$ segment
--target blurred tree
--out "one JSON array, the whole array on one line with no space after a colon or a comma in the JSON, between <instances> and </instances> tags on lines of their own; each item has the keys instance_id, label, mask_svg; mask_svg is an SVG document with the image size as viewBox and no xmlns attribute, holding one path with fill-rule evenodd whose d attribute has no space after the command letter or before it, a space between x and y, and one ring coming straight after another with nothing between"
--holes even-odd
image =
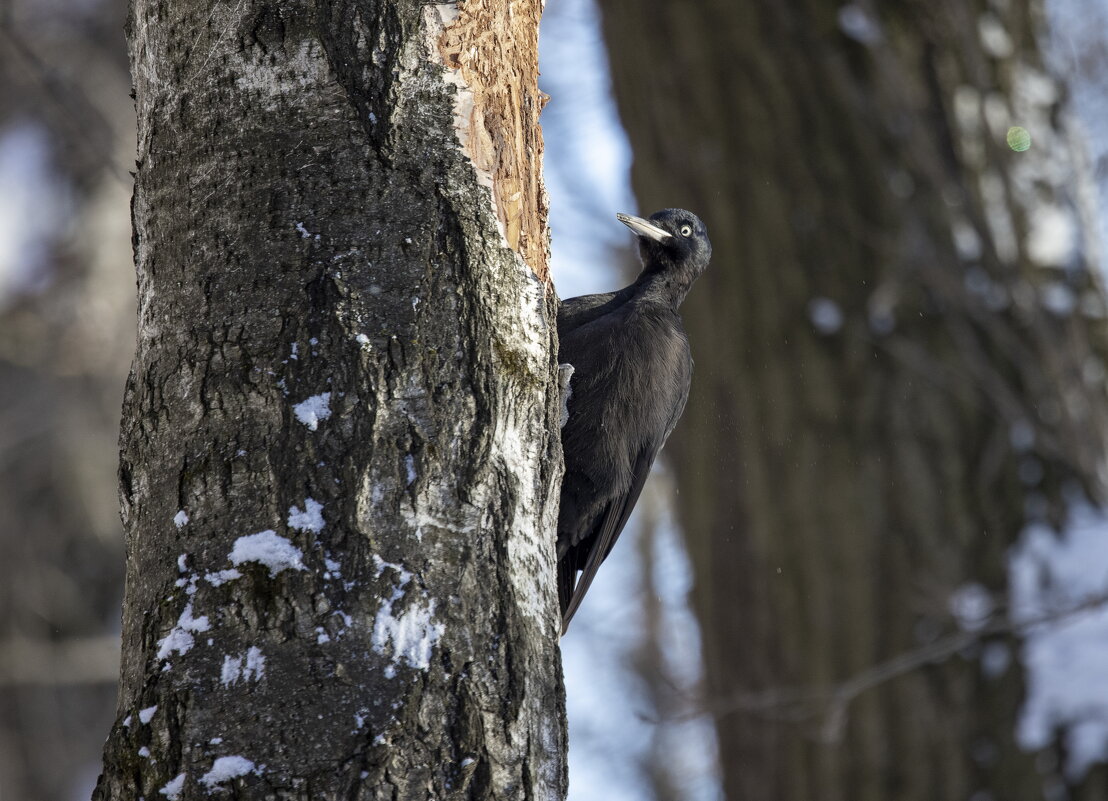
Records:
<instances>
[{"instance_id":1,"label":"blurred tree","mask_svg":"<svg viewBox=\"0 0 1108 801\"><path fill-rule=\"evenodd\" d=\"M132 219L139 284L139 341L124 404L120 480L127 550L121 693L96 799L199 798L232 785L240 798L562 797L565 786L565 734L552 576L559 405L552 346L553 294L545 281L546 236L535 60L540 3L471 2L461 10L406 1L374 6L312 2L290 5L133 0L129 28L140 146Z\"/></svg>"},{"instance_id":2,"label":"blurred tree","mask_svg":"<svg viewBox=\"0 0 1108 801\"><path fill-rule=\"evenodd\" d=\"M116 694L119 605L122 592L123 554L116 485L120 405L127 364L134 347L134 282L127 211L134 132L122 23L126 4L120 0L81 3L58 0L15 0L0 4L0 797L25 801L62 801L89 794Z\"/></svg>"},{"instance_id":3,"label":"blurred tree","mask_svg":"<svg viewBox=\"0 0 1108 801\"><path fill-rule=\"evenodd\" d=\"M1025 753L1015 740L1025 675L1017 661L1004 659L1017 642L1003 615L1007 549L1030 521L1062 522L1068 497L1099 494L1108 414L1104 385L1104 303L1086 239L1088 185L1063 107L1066 89L1045 67L1037 43L1044 34L1039 3L802 3L759 0L687 4L601 0L617 101L635 153L633 182L643 211L682 205L704 216L717 253L712 267L683 307L697 363L691 402L669 449L678 473L679 505L696 577L694 604L702 625L710 710L716 715L726 796L734 801L1103 798L1108 791L1104 766L1078 774L1064 772L1065 730L1041 753ZM1014 125L1030 131L1031 148L1020 151L1020 135Z\"/></svg>"}]
</instances>

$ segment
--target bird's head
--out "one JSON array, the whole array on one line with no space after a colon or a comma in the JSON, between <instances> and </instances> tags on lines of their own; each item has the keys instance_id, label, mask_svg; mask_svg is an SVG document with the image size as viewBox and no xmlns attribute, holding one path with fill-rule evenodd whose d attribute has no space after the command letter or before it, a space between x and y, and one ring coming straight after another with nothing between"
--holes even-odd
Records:
<instances>
[{"instance_id":1,"label":"bird's head","mask_svg":"<svg viewBox=\"0 0 1108 801\"><path fill-rule=\"evenodd\" d=\"M617 218L631 229L638 237L640 254L644 267L644 273L662 273L680 272L689 284L704 271L710 261L712 248L704 223L694 214L686 210L669 208L656 212L646 219L626 214L617 214Z\"/></svg>"}]
</instances>

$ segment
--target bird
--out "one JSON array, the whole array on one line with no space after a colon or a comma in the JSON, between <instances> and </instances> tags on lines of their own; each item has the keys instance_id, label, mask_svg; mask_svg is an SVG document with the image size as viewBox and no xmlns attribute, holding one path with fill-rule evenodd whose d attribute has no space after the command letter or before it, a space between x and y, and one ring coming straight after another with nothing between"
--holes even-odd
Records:
<instances>
[{"instance_id":1,"label":"bird","mask_svg":"<svg viewBox=\"0 0 1108 801\"><path fill-rule=\"evenodd\" d=\"M560 302L557 319L559 365L572 367L561 436L565 468L561 491L557 536L557 576L563 636L604 560L625 525L645 483L649 470L684 410L690 388L693 364L688 338L678 309L689 290L711 261L712 248L704 223L690 211L669 207L644 218L622 213L615 216L636 235L642 270L634 282L619 291L568 298Z\"/></svg>"}]
</instances>

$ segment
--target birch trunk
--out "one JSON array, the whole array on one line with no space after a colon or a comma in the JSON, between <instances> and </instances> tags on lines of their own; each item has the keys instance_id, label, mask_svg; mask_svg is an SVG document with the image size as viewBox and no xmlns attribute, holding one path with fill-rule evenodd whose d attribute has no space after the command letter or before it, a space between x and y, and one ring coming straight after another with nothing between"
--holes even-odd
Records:
<instances>
[{"instance_id":1,"label":"birch trunk","mask_svg":"<svg viewBox=\"0 0 1108 801\"><path fill-rule=\"evenodd\" d=\"M124 404L120 490L128 550L121 693L95 799L288 798L317 799L560 798L566 787L564 707L553 583L553 545L560 466L552 295L548 283L535 46L541 3L470 2L463 7L414 3L133 1L128 28L139 125L139 148L133 216L139 299L138 345Z\"/></svg>"}]
</instances>

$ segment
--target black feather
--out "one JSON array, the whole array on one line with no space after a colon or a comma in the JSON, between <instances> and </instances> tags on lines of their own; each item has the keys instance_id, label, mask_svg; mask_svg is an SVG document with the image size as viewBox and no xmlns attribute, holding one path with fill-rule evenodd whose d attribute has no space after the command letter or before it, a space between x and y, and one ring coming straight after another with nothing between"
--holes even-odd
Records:
<instances>
[{"instance_id":1,"label":"black feather","mask_svg":"<svg viewBox=\"0 0 1108 801\"><path fill-rule=\"evenodd\" d=\"M574 365L567 421L561 432L565 465L558 529L558 581L564 633L604 559L608 556L639 497L652 464L683 411L691 382L692 358L678 308L692 284L708 265L712 249L703 223L691 212L666 208L647 219L619 216L639 237L643 269L634 283L620 291L565 299L558 314L559 362Z\"/></svg>"}]
</instances>

